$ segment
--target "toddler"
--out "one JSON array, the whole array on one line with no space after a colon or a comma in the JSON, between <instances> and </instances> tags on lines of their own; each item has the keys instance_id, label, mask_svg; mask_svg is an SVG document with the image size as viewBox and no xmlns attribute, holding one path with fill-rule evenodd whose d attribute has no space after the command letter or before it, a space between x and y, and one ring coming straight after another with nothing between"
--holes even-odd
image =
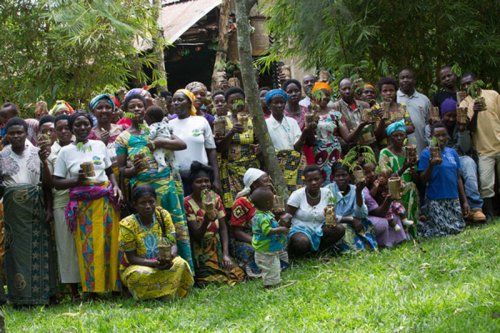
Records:
<instances>
[{"instance_id":1,"label":"toddler","mask_svg":"<svg viewBox=\"0 0 500 333\"><path fill-rule=\"evenodd\" d=\"M169 124L165 121L163 121L164 117L163 111L160 107L156 106L150 106L146 112L145 119L149 127L149 140L153 140L157 138L164 138L171 139L172 133L172 129ZM158 165L158 172L162 172L165 168L170 167L173 171L174 154L172 151L162 148L158 148L154 150L153 155Z\"/></svg>"},{"instance_id":2,"label":"toddler","mask_svg":"<svg viewBox=\"0 0 500 333\"><path fill-rule=\"evenodd\" d=\"M281 269L280 264L280 260L288 262L288 255L285 249L287 240L288 227L280 226L276 220L272 211L274 198L274 194L270 188L266 187L260 187L253 191L250 198L256 209L255 213L252 219L252 245L255 251L255 262L262 272L263 283L265 288L271 288L278 285L281 281L280 274Z\"/></svg>"}]
</instances>

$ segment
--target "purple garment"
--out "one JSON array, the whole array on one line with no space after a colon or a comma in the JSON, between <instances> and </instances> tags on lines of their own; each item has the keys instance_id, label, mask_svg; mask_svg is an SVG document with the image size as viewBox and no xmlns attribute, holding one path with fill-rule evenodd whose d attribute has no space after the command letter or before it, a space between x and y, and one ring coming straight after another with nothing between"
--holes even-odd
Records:
<instances>
[{"instance_id":1,"label":"purple garment","mask_svg":"<svg viewBox=\"0 0 500 333\"><path fill-rule=\"evenodd\" d=\"M209 123L212 128L215 118L215 117L210 114L204 111L203 116ZM169 116L168 120L172 120L173 119L178 118L177 114L176 114Z\"/></svg>"},{"instance_id":2,"label":"purple garment","mask_svg":"<svg viewBox=\"0 0 500 333\"><path fill-rule=\"evenodd\" d=\"M363 194L368 211L368 219L372 224L375 231L377 242L379 246L391 247L402 242L407 239L403 226L398 216L394 215L394 219L396 223L401 227L400 231L395 231L389 224L388 219L371 215L370 216L370 212L378 208L379 206L375 199L371 195L369 190L365 187L363 190Z\"/></svg>"}]
</instances>

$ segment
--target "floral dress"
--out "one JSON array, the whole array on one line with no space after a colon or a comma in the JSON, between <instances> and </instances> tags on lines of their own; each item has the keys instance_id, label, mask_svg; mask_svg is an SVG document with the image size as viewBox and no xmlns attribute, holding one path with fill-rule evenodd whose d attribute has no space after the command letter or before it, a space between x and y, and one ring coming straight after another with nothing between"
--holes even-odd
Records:
<instances>
[{"instance_id":1,"label":"floral dress","mask_svg":"<svg viewBox=\"0 0 500 333\"><path fill-rule=\"evenodd\" d=\"M333 176L331 170L332 165L341 158L342 150L340 142L338 138L339 133L338 129L341 124L343 124L343 119L341 113L337 111L332 111L325 115L321 115L316 130L316 138L313 150L315 158L315 162L321 169L325 180L324 185L333 182Z\"/></svg>"}]
</instances>

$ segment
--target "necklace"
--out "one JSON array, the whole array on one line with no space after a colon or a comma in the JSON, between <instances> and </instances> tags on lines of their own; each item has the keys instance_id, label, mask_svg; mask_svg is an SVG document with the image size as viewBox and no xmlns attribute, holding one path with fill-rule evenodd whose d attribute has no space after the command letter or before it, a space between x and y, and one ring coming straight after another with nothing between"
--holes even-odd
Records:
<instances>
[{"instance_id":1,"label":"necklace","mask_svg":"<svg viewBox=\"0 0 500 333\"><path fill-rule=\"evenodd\" d=\"M305 192L306 192L307 199L308 198L312 200L316 200L319 199L321 195L321 191L320 190L316 196L312 196L309 192L309 191L306 190Z\"/></svg>"}]
</instances>

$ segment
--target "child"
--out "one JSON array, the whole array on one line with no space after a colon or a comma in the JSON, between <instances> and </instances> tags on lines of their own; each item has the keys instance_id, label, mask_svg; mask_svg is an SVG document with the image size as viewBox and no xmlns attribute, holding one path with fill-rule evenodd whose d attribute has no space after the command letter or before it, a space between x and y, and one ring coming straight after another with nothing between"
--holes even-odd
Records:
<instances>
[{"instance_id":1,"label":"child","mask_svg":"<svg viewBox=\"0 0 500 333\"><path fill-rule=\"evenodd\" d=\"M267 187L260 187L253 191L250 198L256 209L255 213L252 219L252 245L255 251L255 262L262 272L264 287L269 288L276 286L281 282L280 273L281 269L280 264L280 259L284 261L288 262L288 255L285 249L287 240L288 228L278 224L271 210L273 207L274 195L271 189Z\"/></svg>"},{"instance_id":2,"label":"child","mask_svg":"<svg viewBox=\"0 0 500 333\"><path fill-rule=\"evenodd\" d=\"M390 176L390 171L381 171L375 180L367 179L367 186L370 190L370 195L378 202L383 202L384 198L388 195L387 180ZM406 227L412 226L414 224L413 221L408 220L406 216L406 211L403 205L398 201L395 200L391 202L391 206L389 210L386 215L386 219L388 220L390 226L396 231L400 231L400 226L396 222L393 215L397 215L400 219L402 224ZM373 168L373 165L365 165L365 168Z\"/></svg>"},{"instance_id":3,"label":"child","mask_svg":"<svg viewBox=\"0 0 500 333\"><path fill-rule=\"evenodd\" d=\"M165 138L170 139L172 134L172 129L168 123L163 121L164 117L163 111L160 107L156 106L150 106L146 112L145 119L149 127L149 140L153 140L157 138ZM162 148L157 148L153 153L154 158L158 164L158 172L162 172L166 168L170 166L173 171L173 167L174 155L172 151Z\"/></svg>"}]
</instances>

